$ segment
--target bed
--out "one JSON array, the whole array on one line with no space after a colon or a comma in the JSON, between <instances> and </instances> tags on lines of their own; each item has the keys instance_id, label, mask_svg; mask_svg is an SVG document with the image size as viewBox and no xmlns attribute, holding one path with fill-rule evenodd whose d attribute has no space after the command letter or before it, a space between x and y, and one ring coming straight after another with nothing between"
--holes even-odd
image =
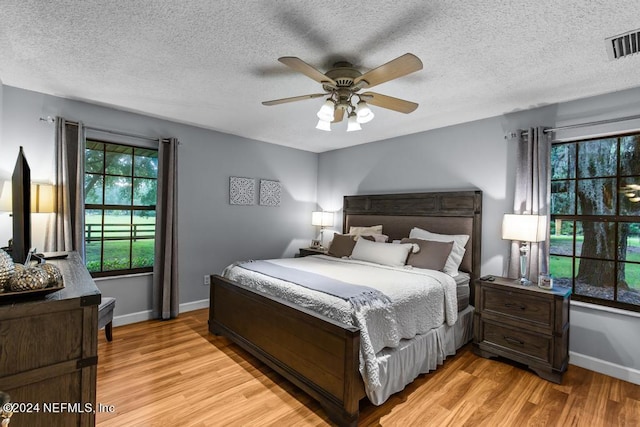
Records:
<instances>
[{"instance_id":1,"label":"bed","mask_svg":"<svg viewBox=\"0 0 640 427\"><path fill-rule=\"evenodd\" d=\"M368 394L373 403L377 404L392 392L402 389L415 376L434 369L449 355L470 339L473 306L468 306L468 300L473 301L473 281L479 276L480 267L482 195L480 191L441 192L345 196L343 207L343 230L346 234L352 226L370 226L382 224L384 232L392 241L406 237L414 226L443 234L465 234L470 236L459 270L463 273L456 279L458 312L457 321L452 326L445 322L428 333L417 335L414 339L402 339L395 348L385 348L376 354L380 361L378 368L385 382L381 397L366 392L360 366L361 333L358 327L334 319L281 298L220 275L213 275L210 296L209 329L212 333L226 336L310 395L322 405L330 419L340 425L357 425L359 401ZM428 354L413 369L408 379L398 377L395 371L407 370L403 358L408 354ZM434 351L435 346L445 347Z\"/></svg>"}]
</instances>

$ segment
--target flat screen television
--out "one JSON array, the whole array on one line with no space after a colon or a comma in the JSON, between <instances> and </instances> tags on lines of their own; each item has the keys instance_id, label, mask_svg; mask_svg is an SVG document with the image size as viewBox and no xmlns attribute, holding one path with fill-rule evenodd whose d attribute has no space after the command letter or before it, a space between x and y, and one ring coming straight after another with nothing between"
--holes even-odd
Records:
<instances>
[{"instance_id":1,"label":"flat screen television","mask_svg":"<svg viewBox=\"0 0 640 427\"><path fill-rule=\"evenodd\" d=\"M30 205L31 201L30 168L24 154L22 145L21 145L12 177L12 203L13 225L13 238L10 246L12 258L15 263L24 263L30 248L31 240L31 212Z\"/></svg>"}]
</instances>

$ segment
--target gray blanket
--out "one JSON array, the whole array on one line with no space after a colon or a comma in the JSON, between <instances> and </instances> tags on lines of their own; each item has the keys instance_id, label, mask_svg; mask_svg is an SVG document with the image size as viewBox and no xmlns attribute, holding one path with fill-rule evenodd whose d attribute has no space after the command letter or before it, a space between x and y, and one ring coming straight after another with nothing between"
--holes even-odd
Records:
<instances>
[{"instance_id":1,"label":"gray blanket","mask_svg":"<svg viewBox=\"0 0 640 427\"><path fill-rule=\"evenodd\" d=\"M266 261L257 260L238 264L239 267L257 272L274 278L297 284L304 287L331 295L342 299L351 303L356 310L366 305L370 305L377 301L384 303L390 303L389 298L384 294L376 289L365 286L348 283L317 274L297 269L285 267Z\"/></svg>"}]
</instances>

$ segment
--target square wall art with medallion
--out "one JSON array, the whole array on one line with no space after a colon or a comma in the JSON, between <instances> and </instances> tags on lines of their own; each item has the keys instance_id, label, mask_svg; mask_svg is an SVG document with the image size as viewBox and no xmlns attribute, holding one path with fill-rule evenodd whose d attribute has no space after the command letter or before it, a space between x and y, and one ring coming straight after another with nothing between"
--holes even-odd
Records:
<instances>
[{"instance_id":1,"label":"square wall art with medallion","mask_svg":"<svg viewBox=\"0 0 640 427\"><path fill-rule=\"evenodd\" d=\"M275 207L280 206L281 202L281 183L277 181L261 179L260 182L260 205L264 206L268 206Z\"/></svg>"},{"instance_id":2,"label":"square wall art with medallion","mask_svg":"<svg viewBox=\"0 0 640 427\"><path fill-rule=\"evenodd\" d=\"M229 190L229 203L233 205L255 205L255 178L230 177Z\"/></svg>"}]
</instances>

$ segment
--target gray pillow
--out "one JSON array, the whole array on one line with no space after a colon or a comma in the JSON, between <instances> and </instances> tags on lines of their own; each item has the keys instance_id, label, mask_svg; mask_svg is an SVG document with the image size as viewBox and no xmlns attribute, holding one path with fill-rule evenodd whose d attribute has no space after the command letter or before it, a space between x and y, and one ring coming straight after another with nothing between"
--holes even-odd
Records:
<instances>
[{"instance_id":1,"label":"gray pillow","mask_svg":"<svg viewBox=\"0 0 640 427\"><path fill-rule=\"evenodd\" d=\"M427 240L407 238L403 238L400 243L417 243L420 247L420 251L417 253L410 253L407 260L407 264L417 268L430 269L432 270L443 271L448 257L453 247L454 242L442 242Z\"/></svg>"},{"instance_id":2,"label":"gray pillow","mask_svg":"<svg viewBox=\"0 0 640 427\"><path fill-rule=\"evenodd\" d=\"M352 235L346 234L334 234L333 239L329 247L328 255L339 258L346 257L350 256L356 243Z\"/></svg>"}]
</instances>

